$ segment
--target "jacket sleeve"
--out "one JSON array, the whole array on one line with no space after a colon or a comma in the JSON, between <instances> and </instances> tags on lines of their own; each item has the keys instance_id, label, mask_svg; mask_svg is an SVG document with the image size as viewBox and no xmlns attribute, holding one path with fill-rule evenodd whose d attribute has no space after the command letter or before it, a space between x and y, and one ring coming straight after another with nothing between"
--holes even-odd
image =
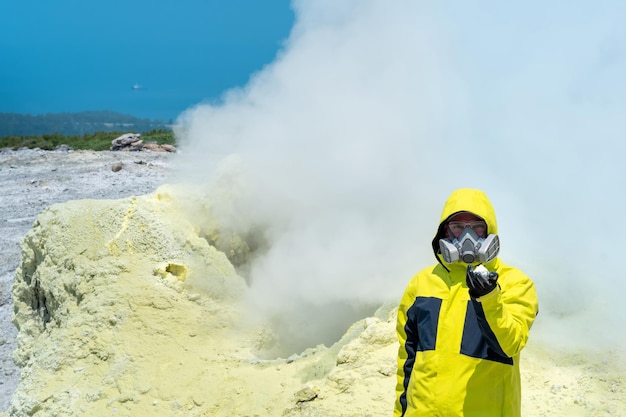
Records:
<instances>
[{"instance_id":1,"label":"jacket sleeve","mask_svg":"<svg viewBox=\"0 0 626 417\"><path fill-rule=\"evenodd\" d=\"M507 357L513 357L519 354L527 342L530 329L538 312L538 303L536 291L532 280L514 267L503 271L498 286L490 293L482 297L473 300L482 332L494 349L501 350Z\"/></svg>"},{"instance_id":2,"label":"jacket sleeve","mask_svg":"<svg viewBox=\"0 0 626 417\"><path fill-rule=\"evenodd\" d=\"M401 300L398 310L396 329L400 346L399 345L398 360L396 394L396 398L394 410L394 416L397 417L403 416L407 407L407 389L415 361L415 355L419 337L416 324L412 322L409 313L409 309L413 306L415 299L414 280L411 280Z\"/></svg>"}]
</instances>

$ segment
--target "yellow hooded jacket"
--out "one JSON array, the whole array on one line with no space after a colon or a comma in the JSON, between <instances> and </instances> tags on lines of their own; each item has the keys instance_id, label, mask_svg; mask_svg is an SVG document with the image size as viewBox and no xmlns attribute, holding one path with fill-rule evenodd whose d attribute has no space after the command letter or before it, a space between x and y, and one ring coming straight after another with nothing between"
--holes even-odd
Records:
<instances>
[{"instance_id":1,"label":"yellow hooded jacket","mask_svg":"<svg viewBox=\"0 0 626 417\"><path fill-rule=\"evenodd\" d=\"M446 220L456 213L466 210L486 220L488 234L497 234L496 216L491 203L482 191L470 189L461 189L454 191L445 204L437 233L433 242L433 248L439 263L422 270L409 282L398 309L397 331L400 343L394 416L412 416L517 417L521 416L521 387L519 366L520 352L526 344L531 326L538 312L538 301L533 281L519 270L503 263L497 258L485 264L488 270L499 273L498 286L487 295L476 299L470 297L465 279L467 265L463 263L446 264L439 252L439 239L444 237Z\"/></svg>"}]
</instances>

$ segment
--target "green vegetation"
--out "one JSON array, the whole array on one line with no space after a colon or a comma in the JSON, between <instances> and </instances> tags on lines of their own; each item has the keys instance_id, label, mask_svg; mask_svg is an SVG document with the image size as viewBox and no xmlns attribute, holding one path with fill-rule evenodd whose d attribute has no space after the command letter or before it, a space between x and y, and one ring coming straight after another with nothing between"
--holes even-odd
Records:
<instances>
[{"instance_id":1,"label":"green vegetation","mask_svg":"<svg viewBox=\"0 0 626 417\"><path fill-rule=\"evenodd\" d=\"M112 140L126 133L136 133L127 131L119 132L98 132L85 134L81 136L68 136L56 133L52 134L45 134L37 136L8 136L0 138L0 148L11 148L15 150L23 147L32 148L39 148L45 150L53 150L62 145L66 145L76 150L87 149L98 151L110 149ZM165 144L175 145L175 138L172 130L159 129L141 133L141 138L144 143L154 142L160 145Z\"/></svg>"},{"instance_id":2,"label":"green vegetation","mask_svg":"<svg viewBox=\"0 0 626 417\"><path fill-rule=\"evenodd\" d=\"M24 136L43 135L57 133L65 135L83 135L98 132L117 132L123 130L141 133L158 129L169 129L168 124L157 120L142 119L126 114L108 111L86 111L75 113L50 113L37 115L10 113L0 113L0 137L13 136Z\"/></svg>"}]
</instances>

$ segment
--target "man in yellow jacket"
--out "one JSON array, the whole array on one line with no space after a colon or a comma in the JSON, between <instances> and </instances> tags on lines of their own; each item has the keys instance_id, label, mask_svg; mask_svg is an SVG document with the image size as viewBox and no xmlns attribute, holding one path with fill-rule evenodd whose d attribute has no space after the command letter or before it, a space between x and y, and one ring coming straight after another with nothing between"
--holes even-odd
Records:
<instances>
[{"instance_id":1,"label":"man in yellow jacket","mask_svg":"<svg viewBox=\"0 0 626 417\"><path fill-rule=\"evenodd\" d=\"M400 343L394 416L413 417L417 416L516 417L521 416L521 388L519 364L520 352L526 344L531 326L538 312L538 301L533 281L519 270L504 263L498 257L499 241L495 212L488 198L482 191L471 189L460 189L453 192L444 205L438 229L432 244L438 263L421 271L409 282L398 309L397 331Z\"/></svg>"}]
</instances>

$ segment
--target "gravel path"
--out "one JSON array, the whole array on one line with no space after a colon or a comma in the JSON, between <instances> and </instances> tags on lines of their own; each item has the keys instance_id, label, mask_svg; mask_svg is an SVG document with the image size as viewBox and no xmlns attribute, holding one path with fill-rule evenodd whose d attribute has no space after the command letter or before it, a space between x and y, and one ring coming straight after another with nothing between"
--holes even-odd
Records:
<instances>
[{"instance_id":1,"label":"gravel path","mask_svg":"<svg viewBox=\"0 0 626 417\"><path fill-rule=\"evenodd\" d=\"M159 152L62 151L22 150L16 151L0 149L0 182L2 189L0 196L0 411L6 410L19 378L19 370L13 363L12 356L15 349L17 331L11 322L12 303L11 290L15 272L20 262L20 241L32 226L38 214L50 205L78 199L117 199L135 195L148 194L167 181L170 166L175 154ZM112 166L117 163L122 163L122 170L113 171Z\"/></svg>"}]
</instances>

